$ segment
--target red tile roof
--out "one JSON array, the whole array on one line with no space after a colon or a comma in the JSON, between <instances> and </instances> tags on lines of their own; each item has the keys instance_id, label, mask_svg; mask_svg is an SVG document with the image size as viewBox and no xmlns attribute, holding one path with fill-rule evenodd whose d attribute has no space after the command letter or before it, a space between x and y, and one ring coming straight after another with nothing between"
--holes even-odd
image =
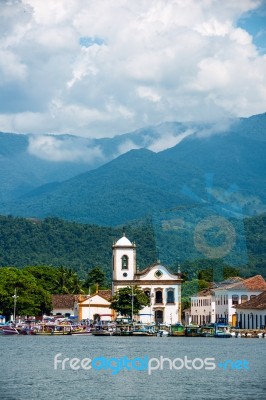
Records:
<instances>
[{"instance_id":1,"label":"red tile roof","mask_svg":"<svg viewBox=\"0 0 266 400\"><path fill-rule=\"evenodd\" d=\"M266 309L266 290L259 295L246 302L235 306L236 309L255 309L262 310Z\"/></svg>"},{"instance_id":2,"label":"red tile roof","mask_svg":"<svg viewBox=\"0 0 266 400\"><path fill-rule=\"evenodd\" d=\"M225 290L223 289L232 290L242 290L257 291L261 290L262 291L266 290L266 283L264 279L261 275L257 275L250 278L240 281L241 282L232 283L228 285L223 285L213 290Z\"/></svg>"},{"instance_id":3,"label":"red tile roof","mask_svg":"<svg viewBox=\"0 0 266 400\"><path fill-rule=\"evenodd\" d=\"M110 301L112 297L112 291L110 290L98 290L98 291L97 295L98 294L104 298L108 301Z\"/></svg>"},{"instance_id":4,"label":"red tile roof","mask_svg":"<svg viewBox=\"0 0 266 400\"><path fill-rule=\"evenodd\" d=\"M61 294L63 295L55 294L57 295L52 295L52 303L53 309L58 308L68 309L74 307L74 302L78 300L79 296L80 295L66 294Z\"/></svg>"}]
</instances>

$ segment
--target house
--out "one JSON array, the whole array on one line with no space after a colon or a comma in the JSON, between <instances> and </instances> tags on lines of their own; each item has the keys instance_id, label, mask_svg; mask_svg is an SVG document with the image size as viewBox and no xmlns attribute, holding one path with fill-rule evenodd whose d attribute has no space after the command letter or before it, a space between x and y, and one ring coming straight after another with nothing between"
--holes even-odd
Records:
<instances>
[{"instance_id":1,"label":"house","mask_svg":"<svg viewBox=\"0 0 266 400\"><path fill-rule=\"evenodd\" d=\"M209 288L201 291L196 295L191 298L191 311L190 309L191 317L191 321L193 324L197 324L201 325L206 323L215 322L215 299L212 290Z\"/></svg>"},{"instance_id":2,"label":"house","mask_svg":"<svg viewBox=\"0 0 266 400\"><path fill-rule=\"evenodd\" d=\"M96 321L94 320L99 319L102 321L111 321L114 317L114 311L110 309L110 302L112 294L111 290L98 290L95 294L81 298L78 304L78 320L82 320L86 319L92 321Z\"/></svg>"},{"instance_id":3,"label":"house","mask_svg":"<svg viewBox=\"0 0 266 400\"><path fill-rule=\"evenodd\" d=\"M202 324L209 322L214 322L221 318L233 326L237 325L235 310L234 305L242 304L255 297L265 290L266 290L266 283L264 279L260 274L247 279L243 279L239 277L233 277L219 283L215 283L208 289L201 291L196 295L191 297L191 315L193 323Z\"/></svg>"},{"instance_id":4,"label":"house","mask_svg":"<svg viewBox=\"0 0 266 400\"><path fill-rule=\"evenodd\" d=\"M78 315L78 300L80 296L79 295L67 294L55 294L53 295L52 296L52 308L53 306L52 313L54 315L62 315L65 317L75 316L76 318Z\"/></svg>"},{"instance_id":5,"label":"house","mask_svg":"<svg viewBox=\"0 0 266 400\"><path fill-rule=\"evenodd\" d=\"M181 283L182 281L180 273L176 274L169 272L167 268L161 264L159 260L154 264L141 271L137 270L136 257L136 244L129 241L125 235L113 244L113 269L112 290L113 294L121 288L129 286L131 287L138 286L146 293L150 300L150 304L142 309L134 319L138 320L144 323L148 323L152 322L159 323L166 323L173 324L181 321Z\"/></svg>"},{"instance_id":6,"label":"house","mask_svg":"<svg viewBox=\"0 0 266 400\"><path fill-rule=\"evenodd\" d=\"M236 324L239 328L244 329L266 329L266 290L257 296L253 297L245 303L239 304L234 306L236 310L235 314L236 316Z\"/></svg>"},{"instance_id":7,"label":"house","mask_svg":"<svg viewBox=\"0 0 266 400\"><path fill-rule=\"evenodd\" d=\"M266 290L266 283L264 279L261 275L257 275L246 279L242 280L236 283L226 284L214 289L213 290L215 298L215 310L216 320L220 317L225 317L228 322L233 326L237 326L237 323L234 306L245 303L255 297L261 293Z\"/></svg>"}]
</instances>

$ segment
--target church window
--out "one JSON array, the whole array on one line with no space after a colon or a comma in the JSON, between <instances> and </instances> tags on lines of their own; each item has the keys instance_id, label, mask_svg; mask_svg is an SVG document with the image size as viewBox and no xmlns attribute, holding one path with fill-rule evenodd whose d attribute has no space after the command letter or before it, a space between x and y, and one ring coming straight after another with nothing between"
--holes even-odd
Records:
<instances>
[{"instance_id":1,"label":"church window","mask_svg":"<svg viewBox=\"0 0 266 400\"><path fill-rule=\"evenodd\" d=\"M124 255L122 257L122 269L128 269L128 256Z\"/></svg>"},{"instance_id":2,"label":"church window","mask_svg":"<svg viewBox=\"0 0 266 400\"><path fill-rule=\"evenodd\" d=\"M174 290L171 289L167 291L167 303L173 303L175 302L174 295Z\"/></svg>"},{"instance_id":3,"label":"church window","mask_svg":"<svg viewBox=\"0 0 266 400\"><path fill-rule=\"evenodd\" d=\"M162 299L162 292L161 290L157 290L155 296L155 303L160 304L163 302Z\"/></svg>"},{"instance_id":4,"label":"church window","mask_svg":"<svg viewBox=\"0 0 266 400\"><path fill-rule=\"evenodd\" d=\"M158 269L155 273L155 275L158 279L159 278L164 274L159 270Z\"/></svg>"}]
</instances>

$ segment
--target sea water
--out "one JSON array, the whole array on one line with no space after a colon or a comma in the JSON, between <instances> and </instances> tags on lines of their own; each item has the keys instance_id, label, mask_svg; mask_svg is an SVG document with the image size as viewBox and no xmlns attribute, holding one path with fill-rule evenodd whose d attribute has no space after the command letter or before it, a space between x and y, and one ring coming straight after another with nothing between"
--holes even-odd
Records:
<instances>
[{"instance_id":1,"label":"sea water","mask_svg":"<svg viewBox=\"0 0 266 400\"><path fill-rule=\"evenodd\" d=\"M240 339L169 337L127 337L61 336L0 336L1 355L0 378L0 400L45 400L126 399L168 399L197 400L214 399L255 400L266 397L266 339Z\"/></svg>"}]
</instances>

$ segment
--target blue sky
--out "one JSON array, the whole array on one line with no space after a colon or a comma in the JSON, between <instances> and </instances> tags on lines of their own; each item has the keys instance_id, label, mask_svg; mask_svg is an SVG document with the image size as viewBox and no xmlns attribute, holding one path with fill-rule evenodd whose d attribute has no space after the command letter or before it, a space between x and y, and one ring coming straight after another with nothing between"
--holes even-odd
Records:
<instances>
[{"instance_id":1,"label":"blue sky","mask_svg":"<svg viewBox=\"0 0 266 400\"><path fill-rule=\"evenodd\" d=\"M252 0L143 0L0 0L0 131L37 134L50 133L57 134L68 133L89 138L109 137L166 121L208 121L217 123L237 117L245 117L266 111L266 68L265 1Z\"/></svg>"},{"instance_id":2,"label":"blue sky","mask_svg":"<svg viewBox=\"0 0 266 400\"><path fill-rule=\"evenodd\" d=\"M266 53L266 3L264 0L261 4L261 6L243 16L238 22L238 26L246 30L252 36L254 44L255 44L261 53Z\"/></svg>"}]
</instances>

